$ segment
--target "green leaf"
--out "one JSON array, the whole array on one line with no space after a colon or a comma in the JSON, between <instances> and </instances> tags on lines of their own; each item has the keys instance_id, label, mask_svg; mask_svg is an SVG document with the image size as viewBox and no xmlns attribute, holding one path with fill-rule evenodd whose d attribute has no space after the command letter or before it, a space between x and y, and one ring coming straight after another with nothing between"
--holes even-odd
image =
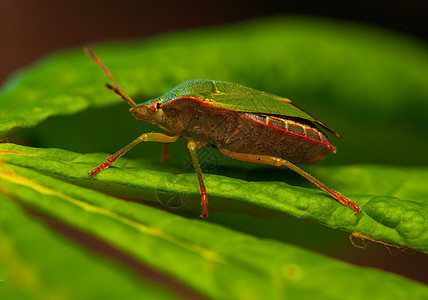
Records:
<instances>
[{"instance_id":1,"label":"green leaf","mask_svg":"<svg viewBox=\"0 0 428 300\"><path fill-rule=\"evenodd\" d=\"M100 255L95 255L87 251L83 251L79 246L59 236L36 220L23 213L15 204L0 193L0 299L93 299L97 298L110 299L124 298L129 299L138 298L140 294L145 294L145 299L178 299L178 297L142 280L123 267L116 264ZM2 176L0 186L3 187L5 183ZM0 170L3 176L5 169L2 165Z\"/></svg>"},{"instance_id":2,"label":"green leaf","mask_svg":"<svg viewBox=\"0 0 428 300\"><path fill-rule=\"evenodd\" d=\"M184 283L206 297L217 299L231 298L236 299L254 299L315 298L342 299L345 294L350 299L360 299L364 297L398 299L403 297L420 298L428 295L428 290L425 286L397 276L372 269L352 266L293 246L269 240L259 239L199 220L190 220L169 214L157 209L131 202L127 202L87 189L78 187L41 174L32 170L3 163L0 167L0 189L17 199L23 205L85 231L111 244L148 265ZM334 288L326 289L320 288L334 282Z\"/></svg>"},{"instance_id":3,"label":"green leaf","mask_svg":"<svg viewBox=\"0 0 428 300\"><path fill-rule=\"evenodd\" d=\"M215 175L205 175L204 178L210 198L210 212L220 209L227 209L228 205L221 201L221 206L216 205L217 198L240 200L246 202L249 207L259 206L275 211L284 212L299 218L308 218L332 227L362 234L371 238L414 248L428 253L428 206L425 199L428 192L428 188L424 184L428 177L428 169L407 170L407 179L404 170L393 170L376 166L351 166L320 169L325 181L330 182L329 177L336 182L335 186L349 198L360 206L362 213L354 214L352 210L340 204L319 190L290 186L282 182L249 182L233 178ZM199 192L196 176L192 174L173 174L156 170L144 160L130 162L123 159L113 167L98 174L93 182L87 173L99 164L107 155L82 155L58 149L36 149L10 144L1 144L0 149L0 160L12 164L57 176L80 185L102 190L121 196L137 199L162 202L159 195L163 192L173 193L184 199L193 198L188 207L198 210ZM413 186L420 186L413 198ZM401 172L401 178L393 176ZM368 192L361 195L361 189ZM371 180L363 181L364 176ZM347 178L341 181L336 178ZM317 169L313 168L316 175ZM382 188L386 185L389 189Z\"/></svg>"}]
</instances>

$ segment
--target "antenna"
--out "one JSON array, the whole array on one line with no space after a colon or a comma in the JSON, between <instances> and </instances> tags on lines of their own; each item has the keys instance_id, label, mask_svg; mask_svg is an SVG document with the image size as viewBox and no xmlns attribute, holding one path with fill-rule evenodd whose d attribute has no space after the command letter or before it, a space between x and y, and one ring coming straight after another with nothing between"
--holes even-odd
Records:
<instances>
[{"instance_id":1,"label":"antenna","mask_svg":"<svg viewBox=\"0 0 428 300\"><path fill-rule=\"evenodd\" d=\"M83 47L84 51L93 59L95 63L99 65L107 76L112 80L115 87L115 88L109 85L107 85L108 88L112 90L120 96L127 103L132 107L135 109L137 106L135 102L127 94L121 87L112 75L110 71L107 68L93 52L89 47L85 46L86 47Z\"/></svg>"}]
</instances>

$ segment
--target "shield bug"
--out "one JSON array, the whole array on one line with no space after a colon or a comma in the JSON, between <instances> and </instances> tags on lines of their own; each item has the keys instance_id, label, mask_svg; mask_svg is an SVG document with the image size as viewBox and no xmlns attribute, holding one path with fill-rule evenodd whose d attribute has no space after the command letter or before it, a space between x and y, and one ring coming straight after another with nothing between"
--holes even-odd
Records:
<instances>
[{"instance_id":1,"label":"shield bug","mask_svg":"<svg viewBox=\"0 0 428 300\"><path fill-rule=\"evenodd\" d=\"M89 173L92 178L100 171L106 169L133 147L141 142L160 142L166 144L174 142L180 137L187 139L187 146L199 183L199 188L202 199L202 211L201 218L207 218L207 193L197 155L196 150L208 145L215 147L225 155L238 160L276 166L285 166L296 172L316 185L342 204L351 207L356 213L361 210L356 204L343 197L340 193L328 187L308 173L299 168L294 164L311 164L319 162L328 152L336 152L334 147L317 125L341 138L336 132L295 105L288 99L239 85L235 83L209 80L193 80L184 82L160 97L138 105L132 100L120 86L109 71L88 47L83 48L88 54L103 70L112 81L113 85L106 85L131 106L130 112L136 119L156 125L173 136L160 133L144 133L129 144L106 159L108 161L101 164Z\"/></svg>"}]
</instances>

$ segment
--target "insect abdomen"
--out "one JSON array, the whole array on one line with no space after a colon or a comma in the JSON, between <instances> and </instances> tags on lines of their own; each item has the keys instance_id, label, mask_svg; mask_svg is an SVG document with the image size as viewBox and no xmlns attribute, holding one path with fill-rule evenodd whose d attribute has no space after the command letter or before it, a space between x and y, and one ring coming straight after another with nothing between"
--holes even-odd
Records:
<instances>
[{"instance_id":1,"label":"insect abdomen","mask_svg":"<svg viewBox=\"0 0 428 300\"><path fill-rule=\"evenodd\" d=\"M238 153L272 156L282 158L296 164L310 164L318 162L328 153L334 151L334 147L322 133L311 122L300 118L263 114L241 112L214 107L209 105L199 106L196 101L180 102L164 105L164 112L169 115L174 124L184 124L175 132L187 131L192 133L216 146ZM173 111L175 108L178 112Z\"/></svg>"},{"instance_id":2,"label":"insect abdomen","mask_svg":"<svg viewBox=\"0 0 428 300\"><path fill-rule=\"evenodd\" d=\"M297 118L288 118L263 114L249 113L238 113L237 119L231 116L225 119L232 119L227 121L214 120L225 114L219 114L215 117L211 113L210 118L213 125L217 124L223 130L216 130L210 134L211 139L218 145L233 152L271 156L282 158L296 164L310 164L319 162L324 156L330 152L334 151L334 148L324 135L312 124L308 121Z\"/></svg>"},{"instance_id":3,"label":"insect abdomen","mask_svg":"<svg viewBox=\"0 0 428 300\"><path fill-rule=\"evenodd\" d=\"M245 115L249 118L268 126L271 126L279 130L283 131L300 136L304 138L313 140L321 143L327 146L333 147L330 142L323 133L316 128L313 124L307 121L297 118L270 116L271 115L260 114L246 113Z\"/></svg>"}]
</instances>

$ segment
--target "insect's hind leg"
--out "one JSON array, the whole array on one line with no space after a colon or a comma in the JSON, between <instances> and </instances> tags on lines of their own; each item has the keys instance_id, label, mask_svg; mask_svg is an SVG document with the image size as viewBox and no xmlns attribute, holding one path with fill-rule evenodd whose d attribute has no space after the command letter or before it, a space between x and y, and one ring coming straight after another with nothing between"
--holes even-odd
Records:
<instances>
[{"instance_id":1,"label":"insect's hind leg","mask_svg":"<svg viewBox=\"0 0 428 300\"><path fill-rule=\"evenodd\" d=\"M361 211L358 205L341 196L340 193L330 188L321 182L311 175L288 161L284 159L272 156L260 155L249 154L233 152L223 148L218 149L225 155L238 160L250 162L270 165L277 166L285 166L299 174L307 179L329 194L333 198L343 204L350 207L357 213Z\"/></svg>"},{"instance_id":2,"label":"insect's hind leg","mask_svg":"<svg viewBox=\"0 0 428 300\"><path fill-rule=\"evenodd\" d=\"M150 141L154 142L171 143L177 140L179 136L173 136L171 137L161 133L144 133L137 138L129 144L115 153L107 158L107 162L102 163L96 168L89 172L92 178L100 171L106 169L112 165L115 161L135 146L141 142L150 142Z\"/></svg>"}]
</instances>

